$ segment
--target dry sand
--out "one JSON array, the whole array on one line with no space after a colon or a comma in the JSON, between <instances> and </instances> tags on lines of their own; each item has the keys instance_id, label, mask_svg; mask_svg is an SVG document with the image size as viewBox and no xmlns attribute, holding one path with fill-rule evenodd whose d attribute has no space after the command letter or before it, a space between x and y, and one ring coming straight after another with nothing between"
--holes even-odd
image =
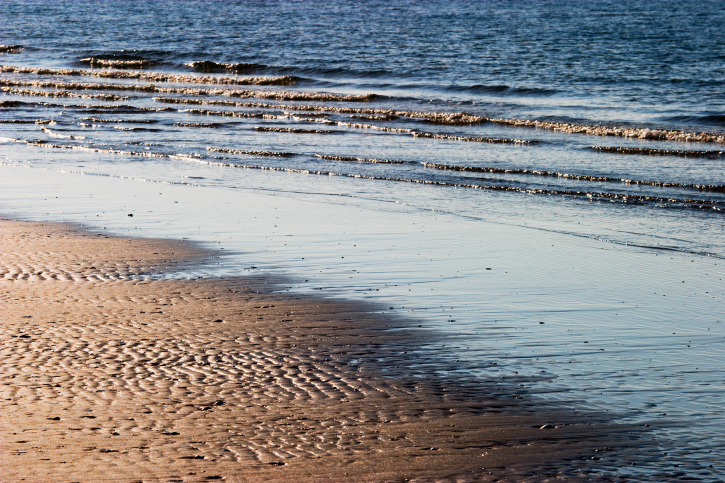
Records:
<instances>
[{"instance_id":1,"label":"dry sand","mask_svg":"<svg viewBox=\"0 0 725 483\"><path fill-rule=\"evenodd\" d=\"M0 478L1 482L142 481L512 481L576 480L570 475L594 460L622 457L619 448L632 444L632 429L562 409L544 408L531 397L467 381L415 376L416 361L409 354L421 336L416 323L373 312L370 305L266 292L260 279L192 280L160 280L138 275L168 270L214 254L185 242L107 237L66 225L0 221L1 263L0 377L1 383Z\"/></svg>"}]
</instances>

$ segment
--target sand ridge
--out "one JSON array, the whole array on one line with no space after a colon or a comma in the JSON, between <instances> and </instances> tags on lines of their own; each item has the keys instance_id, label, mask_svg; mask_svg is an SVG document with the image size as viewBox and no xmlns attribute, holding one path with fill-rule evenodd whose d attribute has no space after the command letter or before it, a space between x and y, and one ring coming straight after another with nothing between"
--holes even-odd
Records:
<instances>
[{"instance_id":1,"label":"sand ridge","mask_svg":"<svg viewBox=\"0 0 725 483\"><path fill-rule=\"evenodd\" d=\"M614 449L632 444L631 429L595 417L539 407L534 401L494 388L414 374L409 351L421 338L397 318L373 313L366 304L263 292L253 279L164 280L143 276L214 255L192 244L176 241L107 237L66 225L3 221L0 225L1 260L0 383L0 480L5 481L433 481L576 481L590 462L618 458Z\"/></svg>"}]
</instances>

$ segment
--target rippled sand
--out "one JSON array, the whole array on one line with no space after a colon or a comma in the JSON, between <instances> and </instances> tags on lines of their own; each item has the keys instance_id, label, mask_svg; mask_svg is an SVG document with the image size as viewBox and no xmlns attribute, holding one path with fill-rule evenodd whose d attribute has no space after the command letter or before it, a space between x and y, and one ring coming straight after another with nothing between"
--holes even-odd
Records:
<instances>
[{"instance_id":1,"label":"rippled sand","mask_svg":"<svg viewBox=\"0 0 725 483\"><path fill-rule=\"evenodd\" d=\"M487 481L557 481L585 476L589 463L621 465L625 446L633 446L636 431L591 415L543 407L533 397L498 386L483 386L473 381L441 380L409 355L421 339L412 322L372 313L374 307L350 302L268 293L264 279L162 280L141 276L178 267L215 254L183 242L106 237L63 225L0 221L2 305L0 375L2 383L0 444L2 481L331 481Z\"/></svg>"}]
</instances>

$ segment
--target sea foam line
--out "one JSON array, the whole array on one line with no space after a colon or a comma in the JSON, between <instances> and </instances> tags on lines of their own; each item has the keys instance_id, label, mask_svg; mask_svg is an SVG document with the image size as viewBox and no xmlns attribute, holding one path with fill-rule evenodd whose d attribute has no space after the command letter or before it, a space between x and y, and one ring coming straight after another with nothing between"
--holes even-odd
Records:
<instances>
[{"instance_id":1,"label":"sea foam line","mask_svg":"<svg viewBox=\"0 0 725 483\"><path fill-rule=\"evenodd\" d=\"M92 67L129 69L134 69L147 68L152 66L156 63L151 60L131 60L109 59L105 59L93 57L89 57L80 60L79 62L88 64Z\"/></svg>"},{"instance_id":2,"label":"sea foam line","mask_svg":"<svg viewBox=\"0 0 725 483\"><path fill-rule=\"evenodd\" d=\"M75 92L60 90L62 91L38 91L26 89L21 89L2 86L0 89L8 95L31 96L41 97L64 98L62 97L69 98L96 99L100 99L108 101L120 101L129 99L129 96L120 96L112 94L84 94Z\"/></svg>"},{"instance_id":3,"label":"sea foam line","mask_svg":"<svg viewBox=\"0 0 725 483\"><path fill-rule=\"evenodd\" d=\"M669 150L646 148L622 147L591 146L591 149L609 153L631 155L671 156L682 157L717 157L725 155L725 152L721 151L701 150Z\"/></svg>"},{"instance_id":4,"label":"sea foam line","mask_svg":"<svg viewBox=\"0 0 725 483\"><path fill-rule=\"evenodd\" d=\"M431 113L412 111L399 111L388 109L373 109L355 113L367 115L388 115L420 118L429 122L453 125L492 123L513 127L523 127L543 129L572 134L585 134L595 136L609 136L652 140L686 142L715 143L725 144L725 133L711 132L695 132L679 130L654 129L647 127L599 125L556 122L531 119L497 118L474 115L466 112L452 113ZM251 85L291 85L278 80L286 78L255 78L219 77L134 71L106 71L34 68L11 66L0 66L0 72L42 75L94 76L98 77L147 80L153 82L195 83ZM152 85L138 86L128 85L122 86L110 84L75 84L75 88L66 83L66 88L139 90L148 92L171 93L180 93L192 95L218 95L300 101L309 100L336 102L367 102L384 98L375 94L358 96L321 93L241 90L220 90L171 88ZM37 84L37 86L55 84L59 86L64 83L45 83ZM10 81L3 80L4 85L11 86ZM330 110L329 106L321 109Z\"/></svg>"},{"instance_id":5,"label":"sea foam line","mask_svg":"<svg viewBox=\"0 0 725 483\"><path fill-rule=\"evenodd\" d=\"M616 193L569 190L558 190L535 188L523 188L501 185L486 185L470 183L458 183L443 181L367 175L356 173L342 173L329 171L284 167L241 164L210 160L199 154L169 154L146 151L133 151L96 148L89 145L72 145L51 143L41 140L33 141L1 137L0 142L13 142L46 148L67 149L92 152L175 159L217 166L331 176L381 181L391 181L426 185L494 191L515 192L537 195L553 195L588 199L592 201L604 201L639 204L650 203L662 203L675 204L690 208L705 209L722 212L721 203L715 200L689 199ZM288 152L246 151L223 148L207 147L208 151L263 157L294 157L302 154Z\"/></svg>"},{"instance_id":6,"label":"sea foam line","mask_svg":"<svg viewBox=\"0 0 725 483\"><path fill-rule=\"evenodd\" d=\"M576 180L598 182L615 182L630 185L647 185L668 188L681 188L696 189L702 191L725 193L725 185L716 185L677 183L648 180L642 180L601 176L574 174L541 170L517 169L511 169L488 167L477 167L450 165L422 162L424 167L442 170L450 170L464 172L503 174L528 175L561 178Z\"/></svg>"},{"instance_id":7,"label":"sea foam line","mask_svg":"<svg viewBox=\"0 0 725 483\"><path fill-rule=\"evenodd\" d=\"M9 72L21 74L42 75L87 76L91 77L121 79L135 79L153 82L164 82L177 83L200 84L245 85L293 85L297 82L292 76L270 77L238 77L204 76L188 74L172 74L157 72L107 70L40 68L0 65L0 72Z\"/></svg>"},{"instance_id":8,"label":"sea foam line","mask_svg":"<svg viewBox=\"0 0 725 483\"><path fill-rule=\"evenodd\" d=\"M239 89L184 87L175 87L161 86L154 84L129 84L78 82L46 81L21 81L6 79L0 79L0 86L13 87L24 87L47 88L62 90L134 91L138 92L206 96L221 96L245 98L256 98L289 101L316 101L339 102L368 102L378 96L372 94L362 95L348 95L325 93ZM4 67L0 65L0 72L4 72ZM269 84L257 83L256 85L271 85ZM253 85L251 81L244 85Z\"/></svg>"},{"instance_id":9,"label":"sea foam line","mask_svg":"<svg viewBox=\"0 0 725 483\"><path fill-rule=\"evenodd\" d=\"M435 113L377 108L362 108L331 106L275 104L216 100L208 100L181 98L155 97L157 102L232 106L241 107L274 108L289 110L350 114L374 117L377 121L392 121L402 117L418 119L434 124L453 125L472 125L490 123L516 127L538 128L572 134L584 134L594 136L604 136L680 142L717 143L725 144L725 133L654 129L646 127L611 126L553 122L511 118L496 118L474 115L464 112Z\"/></svg>"}]
</instances>

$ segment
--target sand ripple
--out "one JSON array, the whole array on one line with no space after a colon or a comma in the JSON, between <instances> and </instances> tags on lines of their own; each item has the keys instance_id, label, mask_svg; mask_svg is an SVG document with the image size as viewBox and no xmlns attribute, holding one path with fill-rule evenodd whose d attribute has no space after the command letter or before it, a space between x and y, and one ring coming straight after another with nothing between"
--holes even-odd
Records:
<instances>
[{"instance_id":1,"label":"sand ripple","mask_svg":"<svg viewBox=\"0 0 725 483\"><path fill-rule=\"evenodd\" d=\"M182 242L109 238L60 226L2 222L2 231L0 384L2 388L0 446L3 456L3 481L96 481L100 475L113 475L113 481L209 481L211 476L230 481L292 480L383 481L413 477L420 481L480 481L496 477L503 481L546 481L576 472L561 459L581 456L632 437L597 419L539 407L499 388L445 381L435 377L415 377L408 352L419 336L409 330L387 332L386 325L402 327L402 321L371 314L366 307L348 302L266 294L255 288L254 280L162 280L143 277L207 253ZM546 422L551 430L538 429Z\"/></svg>"}]
</instances>

